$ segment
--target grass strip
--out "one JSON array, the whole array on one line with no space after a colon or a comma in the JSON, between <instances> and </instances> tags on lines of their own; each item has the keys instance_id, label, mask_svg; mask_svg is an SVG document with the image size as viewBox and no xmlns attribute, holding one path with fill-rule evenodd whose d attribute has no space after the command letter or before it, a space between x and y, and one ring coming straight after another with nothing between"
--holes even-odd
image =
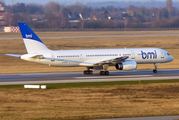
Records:
<instances>
[{"instance_id":1,"label":"grass strip","mask_svg":"<svg viewBox=\"0 0 179 120\"><path fill-rule=\"evenodd\" d=\"M177 80L147 80L131 81L125 81L109 82L93 82L77 83L64 83L50 84L46 84L48 90L49 89L55 89L70 88L76 88L91 87L97 87L108 86L123 85L129 85L144 84L160 83L178 83L179 81L179 79L175 79ZM15 89L22 89L23 87L23 85L0 85L0 88Z\"/></svg>"}]
</instances>

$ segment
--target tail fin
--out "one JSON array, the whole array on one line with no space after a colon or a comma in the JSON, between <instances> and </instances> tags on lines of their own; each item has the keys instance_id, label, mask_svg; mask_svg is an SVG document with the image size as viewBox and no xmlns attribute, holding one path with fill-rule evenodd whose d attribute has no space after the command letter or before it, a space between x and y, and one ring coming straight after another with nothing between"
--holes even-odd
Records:
<instances>
[{"instance_id":1,"label":"tail fin","mask_svg":"<svg viewBox=\"0 0 179 120\"><path fill-rule=\"evenodd\" d=\"M40 39L33 31L26 23L18 23L23 39L27 52L28 53L38 53L49 50L46 46Z\"/></svg>"}]
</instances>

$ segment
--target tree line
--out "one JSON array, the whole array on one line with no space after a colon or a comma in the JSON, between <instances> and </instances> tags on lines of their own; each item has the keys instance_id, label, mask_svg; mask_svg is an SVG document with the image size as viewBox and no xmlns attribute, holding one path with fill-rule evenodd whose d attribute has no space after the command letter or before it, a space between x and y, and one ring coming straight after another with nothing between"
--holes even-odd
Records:
<instances>
[{"instance_id":1,"label":"tree line","mask_svg":"<svg viewBox=\"0 0 179 120\"><path fill-rule=\"evenodd\" d=\"M166 27L179 27L179 10L176 8L171 6L162 8L156 8L136 7L131 5L127 8L117 7L111 6L96 8L82 4L83 3L76 3L72 5L66 6L62 5L57 2L49 2L44 6L36 4L30 4L18 3L11 5L6 6L7 21L7 25L12 26L17 26L17 22L24 22L28 23L31 27L36 28L82 28L80 29L87 28L133 28Z\"/></svg>"}]
</instances>

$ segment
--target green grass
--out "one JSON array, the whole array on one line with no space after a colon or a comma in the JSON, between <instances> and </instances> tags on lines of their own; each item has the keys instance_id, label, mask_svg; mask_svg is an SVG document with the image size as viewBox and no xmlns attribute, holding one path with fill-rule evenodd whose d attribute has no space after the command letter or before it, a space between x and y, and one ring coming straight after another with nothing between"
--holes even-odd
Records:
<instances>
[{"instance_id":1,"label":"green grass","mask_svg":"<svg viewBox=\"0 0 179 120\"><path fill-rule=\"evenodd\" d=\"M18 89L23 88L23 85L0 85L0 89L1 88L14 89Z\"/></svg>"},{"instance_id":2,"label":"green grass","mask_svg":"<svg viewBox=\"0 0 179 120\"><path fill-rule=\"evenodd\" d=\"M95 82L79 83L63 83L51 84L47 84L46 83L47 89L55 89L70 88L75 88L90 87L98 87L107 86L122 85L134 85L139 84L139 81L119 81L115 82ZM160 83L178 83L179 81L179 79L175 80L146 80L148 81L144 80L142 80L141 79L140 84L145 84ZM15 89L22 89L23 87L23 85L1 85L0 88Z\"/></svg>"}]
</instances>

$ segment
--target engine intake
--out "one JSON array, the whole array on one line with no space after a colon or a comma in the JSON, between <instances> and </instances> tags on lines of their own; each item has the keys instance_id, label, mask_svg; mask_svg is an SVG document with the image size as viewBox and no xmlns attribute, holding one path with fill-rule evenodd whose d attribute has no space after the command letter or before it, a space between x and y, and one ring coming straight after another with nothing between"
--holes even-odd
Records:
<instances>
[{"instance_id":1,"label":"engine intake","mask_svg":"<svg viewBox=\"0 0 179 120\"><path fill-rule=\"evenodd\" d=\"M130 60L123 62L124 63L116 64L116 66L115 66L117 70L126 70L127 71L132 70L136 70L137 68L137 63L135 61Z\"/></svg>"}]
</instances>

